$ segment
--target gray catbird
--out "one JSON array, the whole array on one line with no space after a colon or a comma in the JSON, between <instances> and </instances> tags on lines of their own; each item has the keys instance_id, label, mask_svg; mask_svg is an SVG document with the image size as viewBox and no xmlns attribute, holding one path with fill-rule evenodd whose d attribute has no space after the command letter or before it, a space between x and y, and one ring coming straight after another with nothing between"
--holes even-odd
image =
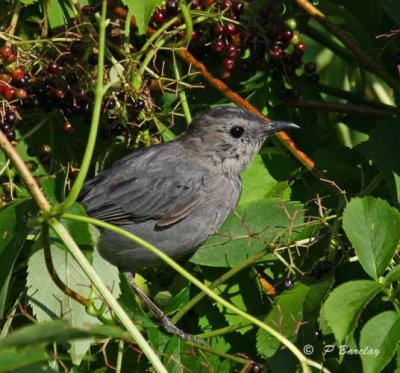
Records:
<instances>
[{"instance_id":1,"label":"gray catbird","mask_svg":"<svg viewBox=\"0 0 400 373\"><path fill-rule=\"evenodd\" d=\"M193 252L199 244L206 240L208 236L216 232L236 205L241 194L241 183L240 174L260 148L267 137L278 131L299 127L291 123L265 120L239 107L224 106L204 111L196 116L186 132L170 142L141 149L125 157L84 185L81 200L88 212L89 216L118 225L151 243L176 259ZM159 258L131 241L113 232L103 231L100 238L99 249L103 257L124 271L134 272L141 269L161 264Z\"/></svg>"}]
</instances>

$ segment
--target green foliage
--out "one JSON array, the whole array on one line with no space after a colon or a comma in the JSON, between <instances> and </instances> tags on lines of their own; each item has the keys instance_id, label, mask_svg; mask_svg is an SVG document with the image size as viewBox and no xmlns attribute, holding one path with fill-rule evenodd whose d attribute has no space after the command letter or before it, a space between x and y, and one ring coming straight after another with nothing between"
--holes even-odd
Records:
<instances>
[{"instance_id":1,"label":"green foliage","mask_svg":"<svg viewBox=\"0 0 400 373\"><path fill-rule=\"evenodd\" d=\"M372 373L400 371L400 255L400 194L399 127L400 5L399 0L327 0L311 1L330 23L316 21L297 2L268 0L235 0L232 9L223 9L228 2L203 0L197 9L192 2L179 0L176 5L187 4L188 19L174 9L174 1L156 0L127 0L108 2L106 43L100 44L100 3L92 0L3 0L0 21L0 130L6 134L27 166L52 206L64 201L77 177L88 140L98 71L104 72L104 97L100 112L99 130L88 179L128 153L145 146L173 140L185 130L190 118L203 109L232 103L220 81L223 92L212 86L210 76L199 74L196 65L183 58L178 48L186 48L204 65L206 72L220 79L271 119L292 121L302 128L289 134L300 152L289 153L287 145L271 137L242 176L243 188L239 204L220 229L198 248L191 258L181 258L186 269L224 299L279 333L278 337L198 292L198 288L169 268L146 269L140 275L147 292L183 330L206 340L204 346L193 345L162 330L143 304L138 301L126 277L98 255L96 244L99 233L93 226L67 218L58 213L51 217L40 212L21 176L21 171L0 151L0 372L107 372L114 366L120 372L156 370L86 274L71 253L71 242L66 243L50 229L49 245L55 271L64 284L90 301L85 306L68 296L49 274L44 256L43 225L55 220L64 226L121 306L149 342L168 372L254 372L259 371L288 372L305 370L297 358L308 358L333 372L359 372ZM75 202L67 213L85 217L84 207ZM27 85L15 76L20 66L29 78ZM104 70L97 67L100 49L105 48ZM237 30L231 35L217 29L230 24ZM183 35L192 25L194 32L188 46ZM319 170L309 170L298 160L305 158ZM21 97L7 95L7 88L16 86ZM10 63L6 46L11 46L16 62ZM296 37L283 41L289 27ZM217 41L224 45L220 53L212 48ZM125 9L134 18L136 26L131 26ZM15 123L8 123L9 112L16 115ZM233 9L243 3L243 13ZM167 27L174 16L178 21ZM271 53L281 48L282 55ZM227 61L236 47L236 55Z\"/></svg>"},{"instance_id":2,"label":"green foliage","mask_svg":"<svg viewBox=\"0 0 400 373\"><path fill-rule=\"evenodd\" d=\"M347 206L343 214L343 227L348 237L355 249L360 262L364 269L370 276L376 280L381 276L392 259L398 246L400 238L400 218L398 212L386 202L382 200L369 197L353 199Z\"/></svg>"},{"instance_id":3,"label":"green foliage","mask_svg":"<svg viewBox=\"0 0 400 373\"><path fill-rule=\"evenodd\" d=\"M145 1L127 0L123 0L123 3L128 7L129 11L135 18L138 29L139 36L145 34L146 28L150 18L155 8L162 3L162 0L149 0Z\"/></svg>"}]
</instances>

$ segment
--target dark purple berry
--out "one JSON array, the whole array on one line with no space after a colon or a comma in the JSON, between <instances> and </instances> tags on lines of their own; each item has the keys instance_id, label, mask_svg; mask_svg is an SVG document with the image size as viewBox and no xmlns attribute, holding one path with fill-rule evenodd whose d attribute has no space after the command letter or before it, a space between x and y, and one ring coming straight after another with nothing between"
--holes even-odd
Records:
<instances>
[{"instance_id":1,"label":"dark purple berry","mask_svg":"<svg viewBox=\"0 0 400 373\"><path fill-rule=\"evenodd\" d=\"M233 12L237 14L242 14L244 10L244 6L242 2L237 1L233 3L232 8Z\"/></svg>"},{"instance_id":2,"label":"dark purple berry","mask_svg":"<svg viewBox=\"0 0 400 373\"><path fill-rule=\"evenodd\" d=\"M190 8L192 9L196 9L200 7L201 3L201 0L192 0Z\"/></svg>"},{"instance_id":3,"label":"dark purple berry","mask_svg":"<svg viewBox=\"0 0 400 373\"><path fill-rule=\"evenodd\" d=\"M83 15L87 17L92 17L94 15L95 11L94 7L90 6L83 6L81 9Z\"/></svg>"},{"instance_id":4,"label":"dark purple berry","mask_svg":"<svg viewBox=\"0 0 400 373\"><path fill-rule=\"evenodd\" d=\"M47 67L47 69L50 74L57 75L60 73L60 69L59 65L55 62L51 62Z\"/></svg>"},{"instance_id":5,"label":"dark purple berry","mask_svg":"<svg viewBox=\"0 0 400 373\"><path fill-rule=\"evenodd\" d=\"M229 71L233 69L235 63L233 59L231 58L226 57L222 60L221 65L224 70L225 70Z\"/></svg>"},{"instance_id":6,"label":"dark purple berry","mask_svg":"<svg viewBox=\"0 0 400 373\"><path fill-rule=\"evenodd\" d=\"M140 112L143 108L144 110L145 104L144 100L140 99L138 99L135 103L135 111L139 112L139 110Z\"/></svg>"},{"instance_id":7,"label":"dark purple berry","mask_svg":"<svg viewBox=\"0 0 400 373\"><path fill-rule=\"evenodd\" d=\"M309 62L304 65L304 71L308 74L312 74L316 72L316 64L312 62Z\"/></svg>"},{"instance_id":8,"label":"dark purple berry","mask_svg":"<svg viewBox=\"0 0 400 373\"><path fill-rule=\"evenodd\" d=\"M226 45L225 50L227 56L233 58L237 55L238 51L238 49L236 45L230 43Z\"/></svg>"},{"instance_id":9,"label":"dark purple berry","mask_svg":"<svg viewBox=\"0 0 400 373\"><path fill-rule=\"evenodd\" d=\"M221 9L223 10L231 8L232 6L233 5L231 0L222 0L221 5Z\"/></svg>"},{"instance_id":10,"label":"dark purple berry","mask_svg":"<svg viewBox=\"0 0 400 373\"><path fill-rule=\"evenodd\" d=\"M283 53L282 49L280 45L274 44L270 49L270 53L272 58L275 59L280 59L278 58L282 57Z\"/></svg>"},{"instance_id":11,"label":"dark purple berry","mask_svg":"<svg viewBox=\"0 0 400 373\"><path fill-rule=\"evenodd\" d=\"M225 42L221 39L216 39L211 45L212 50L217 53L221 53L225 48Z\"/></svg>"},{"instance_id":12,"label":"dark purple berry","mask_svg":"<svg viewBox=\"0 0 400 373\"><path fill-rule=\"evenodd\" d=\"M214 4L215 2L215 0L202 0L201 2L204 7L208 7Z\"/></svg>"},{"instance_id":13,"label":"dark purple berry","mask_svg":"<svg viewBox=\"0 0 400 373\"><path fill-rule=\"evenodd\" d=\"M98 55L97 53L93 53L88 56L88 62L89 64L94 66L97 65L98 61Z\"/></svg>"},{"instance_id":14,"label":"dark purple berry","mask_svg":"<svg viewBox=\"0 0 400 373\"><path fill-rule=\"evenodd\" d=\"M74 131L74 128L72 124L68 121L66 121L63 126L63 131L66 133L70 133Z\"/></svg>"},{"instance_id":15,"label":"dark purple berry","mask_svg":"<svg viewBox=\"0 0 400 373\"><path fill-rule=\"evenodd\" d=\"M10 130L4 134L6 135L6 136L10 142L14 141L16 138L16 134L14 130Z\"/></svg>"},{"instance_id":16,"label":"dark purple berry","mask_svg":"<svg viewBox=\"0 0 400 373\"><path fill-rule=\"evenodd\" d=\"M114 99L110 99L107 103L106 107L108 108L106 109L114 109L116 106L116 101Z\"/></svg>"},{"instance_id":17,"label":"dark purple berry","mask_svg":"<svg viewBox=\"0 0 400 373\"><path fill-rule=\"evenodd\" d=\"M176 0L167 0L165 5L166 7L167 13L172 14L170 15L175 15L179 12L179 8L178 1Z\"/></svg>"},{"instance_id":18,"label":"dark purple berry","mask_svg":"<svg viewBox=\"0 0 400 373\"><path fill-rule=\"evenodd\" d=\"M236 25L232 23L228 23L223 26L223 32L226 36L230 36L236 33Z\"/></svg>"},{"instance_id":19,"label":"dark purple berry","mask_svg":"<svg viewBox=\"0 0 400 373\"><path fill-rule=\"evenodd\" d=\"M253 364L251 368L250 373L259 373L261 372L261 368L260 365L257 364Z\"/></svg>"},{"instance_id":20,"label":"dark purple berry","mask_svg":"<svg viewBox=\"0 0 400 373\"><path fill-rule=\"evenodd\" d=\"M0 130L5 133L11 130L12 130L12 125L11 125L7 123L0 123Z\"/></svg>"},{"instance_id":21,"label":"dark purple berry","mask_svg":"<svg viewBox=\"0 0 400 373\"><path fill-rule=\"evenodd\" d=\"M222 35L223 31L223 26L221 24L217 23L218 24L215 24L214 29L214 33L217 37L218 36Z\"/></svg>"},{"instance_id":22,"label":"dark purple berry","mask_svg":"<svg viewBox=\"0 0 400 373\"><path fill-rule=\"evenodd\" d=\"M5 122L11 125L15 123L17 119L16 114L13 112L8 112L10 111L6 112L5 117Z\"/></svg>"},{"instance_id":23,"label":"dark purple berry","mask_svg":"<svg viewBox=\"0 0 400 373\"><path fill-rule=\"evenodd\" d=\"M290 41L293 37L293 31L289 29L285 29L281 31L280 36L281 40L286 41Z\"/></svg>"},{"instance_id":24,"label":"dark purple berry","mask_svg":"<svg viewBox=\"0 0 400 373\"><path fill-rule=\"evenodd\" d=\"M165 15L163 11L159 9L156 9L153 14L152 17L153 22L154 22L158 25L160 25L164 23L165 21Z\"/></svg>"},{"instance_id":25,"label":"dark purple berry","mask_svg":"<svg viewBox=\"0 0 400 373\"><path fill-rule=\"evenodd\" d=\"M300 42L295 45L295 49L304 53L306 51L307 47L305 43L301 42Z\"/></svg>"}]
</instances>

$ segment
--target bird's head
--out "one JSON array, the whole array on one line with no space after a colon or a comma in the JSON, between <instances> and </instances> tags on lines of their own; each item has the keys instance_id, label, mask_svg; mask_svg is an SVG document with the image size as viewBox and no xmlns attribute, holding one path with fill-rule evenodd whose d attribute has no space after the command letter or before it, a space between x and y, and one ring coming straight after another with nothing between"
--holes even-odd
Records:
<instances>
[{"instance_id":1,"label":"bird's head","mask_svg":"<svg viewBox=\"0 0 400 373\"><path fill-rule=\"evenodd\" d=\"M296 125L288 122L274 121L270 121L249 112L241 107L229 106L223 106L201 112L195 116L188 130L182 138L187 145L195 150L199 158L209 161L221 171L226 173L239 175L250 162L253 157L258 151L268 136L270 136L279 131L300 128Z\"/></svg>"}]
</instances>

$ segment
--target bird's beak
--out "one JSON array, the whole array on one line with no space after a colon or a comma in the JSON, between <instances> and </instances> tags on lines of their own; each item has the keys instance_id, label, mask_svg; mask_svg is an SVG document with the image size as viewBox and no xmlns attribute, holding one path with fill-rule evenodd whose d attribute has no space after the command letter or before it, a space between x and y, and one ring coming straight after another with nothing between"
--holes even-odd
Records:
<instances>
[{"instance_id":1,"label":"bird's beak","mask_svg":"<svg viewBox=\"0 0 400 373\"><path fill-rule=\"evenodd\" d=\"M264 128L264 131L266 135L270 135L280 131L283 131L289 129L299 129L301 128L297 125L293 123L280 121L271 121L267 122Z\"/></svg>"}]
</instances>

